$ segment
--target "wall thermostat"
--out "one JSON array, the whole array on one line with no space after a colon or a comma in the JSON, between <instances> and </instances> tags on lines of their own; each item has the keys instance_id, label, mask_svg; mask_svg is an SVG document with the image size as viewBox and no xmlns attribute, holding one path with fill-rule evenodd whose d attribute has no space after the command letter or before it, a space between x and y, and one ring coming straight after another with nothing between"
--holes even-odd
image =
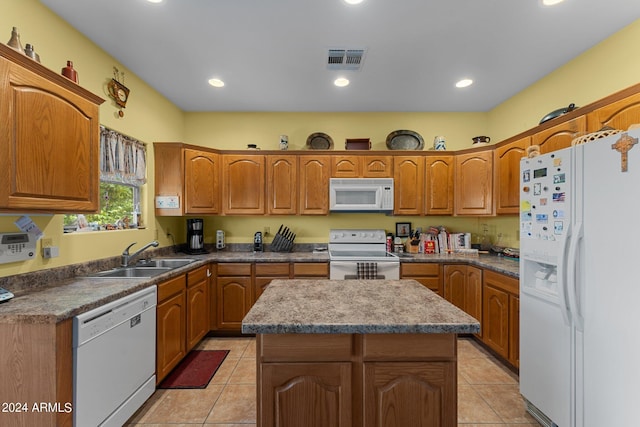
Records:
<instances>
[{"instance_id":1,"label":"wall thermostat","mask_svg":"<svg viewBox=\"0 0 640 427\"><path fill-rule=\"evenodd\" d=\"M8 263L32 259L35 258L36 250L36 245L37 239L35 235L28 233L0 233L0 263Z\"/></svg>"}]
</instances>

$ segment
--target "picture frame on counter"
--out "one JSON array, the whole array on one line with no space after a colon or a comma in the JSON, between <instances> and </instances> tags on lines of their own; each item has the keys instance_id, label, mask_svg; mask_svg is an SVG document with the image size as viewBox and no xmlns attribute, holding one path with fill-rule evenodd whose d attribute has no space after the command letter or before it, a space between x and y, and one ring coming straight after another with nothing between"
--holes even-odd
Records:
<instances>
[{"instance_id":1,"label":"picture frame on counter","mask_svg":"<svg viewBox=\"0 0 640 427\"><path fill-rule=\"evenodd\" d=\"M411 228L411 223L409 222L396 222L396 234L395 232L396 237L408 237L410 236Z\"/></svg>"}]
</instances>

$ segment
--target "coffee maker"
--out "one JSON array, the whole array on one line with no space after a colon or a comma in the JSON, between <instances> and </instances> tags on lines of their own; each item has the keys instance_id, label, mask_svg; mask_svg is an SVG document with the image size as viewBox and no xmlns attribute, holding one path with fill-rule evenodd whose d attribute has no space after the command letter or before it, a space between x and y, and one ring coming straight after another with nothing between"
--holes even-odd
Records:
<instances>
[{"instance_id":1,"label":"coffee maker","mask_svg":"<svg viewBox=\"0 0 640 427\"><path fill-rule=\"evenodd\" d=\"M195 218L193 219L187 219L187 242L185 252L191 254L202 254L207 252L204 248L203 221L203 219L199 218Z\"/></svg>"}]
</instances>

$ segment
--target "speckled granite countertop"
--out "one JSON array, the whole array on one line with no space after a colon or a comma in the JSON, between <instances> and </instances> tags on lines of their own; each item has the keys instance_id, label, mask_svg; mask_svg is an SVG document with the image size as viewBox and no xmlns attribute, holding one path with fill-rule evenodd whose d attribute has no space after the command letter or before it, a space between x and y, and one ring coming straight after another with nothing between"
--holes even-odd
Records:
<instances>
[{"instance_id":1,"label":"speckled granite countertop","mask_svg":"<svg viewBox=\"0 0 640 427\"><path fill-rule=\"evenodd\" d=\"M242 332L266 334L282 333L478 333L480 328L478 321L417 282L412 280L273 280L242 321Z\"/></svg>"},{"instance_id":2,"label":"speckled granite countertop","mask_svg":"<svg viewBox=\"0 0 640 427\"><path fill-rule=\"evenodd\" d=\"M284 262L329 262L329 256L327 252L298 251L290 253L238 251L214 251L205 255L196 255L176 254L168 248L162 248L156 251L150 252L149 256L174 258L178 257L195 258L196 262L150 279L98 279L85 277L90 273L115 267L119 261L119 257L5 277L0 277L0 286L12 291L16 296L11 300L0 304L0 323L55 323L72 317L142 289L164 281L197 267L212 262L250 262L261 263ZM518 278L518 261L493 256L465 257L453 255L425 255L411 254L410 257L401 258L401 262L465 263L492 270Z\"/></svg>"}]
</instances>

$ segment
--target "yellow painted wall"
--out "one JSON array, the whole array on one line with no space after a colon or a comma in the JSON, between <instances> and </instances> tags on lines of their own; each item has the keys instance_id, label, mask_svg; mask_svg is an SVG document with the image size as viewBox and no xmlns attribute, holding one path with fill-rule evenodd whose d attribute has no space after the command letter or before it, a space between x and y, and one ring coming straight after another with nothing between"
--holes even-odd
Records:
<instances>
[{"instance_id":1,"label":"yellow painted wall","mask_svg":"<svg viewBox=\"0 0 640 427\"><path fill-rule=\"evenodd\" d=\"M585 105L640 82L640 57L637 53L640 42L640 18L634 22L587 51L501 104L488 113L488 129L494 141L502 140L536 126L543 117L550 112L574 103L578 106ZM571 31L569 26L567 32Z\"/></svg>"},{"instance_id":2,"label":"yellow painted wall","mask_svg":"<svg viewBox=\"0 0 640 427\"><path fill-rule=\"evenodd\" d=\"M345 138L371 138L374 149L385 149L385 137L395 129L409 129L419 132L425 139L425 148L431 147L434 135L445 135L449 151L468 147L472 136L487 134L496 142L534 126L548 112L572 102L582 105L638 82L640 58L627 56L640 43L640 20L634 23L489 112L445 113L184 113L98 47L59 18L36 0L3 0L0 12L0 35L3 28L8 41L13 25L19 28L23 44L32 43L46 67L58 72L70 59L79 73L81 85L108 100L101 106L101 121L104 125L148 143L155 141L179 141L223 149L241 149L252 142L264 149L276 149L280 134L288 134L291 149L303 149L308 134L320 131L333 136L336 151L342 149ZM329 228L348 227L380 227L392 231L397 221L412 222L413 226L444 225L453 231L472 231L477 242L484 224L488 224L491 236L503 233L502 245L517 246L518 217L478 218L431 217L390 217L378 214L334 214L327 217L206 217L205 222L207 243L212 243L215 229L226 229L229 242L251 242L254 231L262 231L266 225L273 234L282 223L298 231L297 242L326 242ZM40 257L32 261L0 265L0 276L4 276L118 255L131 242L146 243L157 236L163 246L173 243L165 234L169 231L176 236L178 242L184 241L184 218L154 218L151 211L154 167L152 146L148 144L148 184L143 193L146 210L144 220L149 228L142 230L62 235L62 216L31 216L60 249L60 257L45 261ZM111 77L114 65L126 72L125 83L132 91L123 119L117 118L115 105L107 96L105 85ZM0 216L0 231L17 231L14 222L19 216Z\"/></svg>"},{"instance_id":3,"label":"yellow painted wall","mask_svg":"<svg viewBox=\"0 0 640 427\"><path fill-rule=\"evenodd\" d=\"M208 113L185 113L185 135L189 143L223 149L245 149L248 144L256 144L263 149L278 149L280 134L288 135L290 149L297 150L306 149L306 141L309 135L316 132L327 133L334 141L334 150L344 150L346 138L370 138L373 150L386 150L386 138L391 132L402 129L412 130L419 133L424 139L424 149L431 149L435 136L445 136L448 150L471 148L471 137L487 133L487 113L399 113L395 112L355 113L305 113L299 112L277 113L210 112Z\"/></svg>"},{"instance_id":4,"label":"yellow painted wall","mask_svg":"<svg viewBox=\"0 0 640 427\"><path fill-rule=\"evenodd\" d=\"M68 60L72 60L78 73L80 85L107 100L100 108L100 122L106 126L147 143L159 140L184 140L184 117L183 112L103 51L36 0L3 0L0 9L0 38L4 43L10 38L12 26L19 29L22 45L33 44L43 65L59 73ZM0 264L0 276L5 276L118 255L131 242L147 243L155 238L157 228L162 245L171 244L163 229L178 223L178 219L163 219L156 221L151 210L147 208L143 220L149 227L145 230L134 230L63 235L62 230L63 216L30 216L60 250L60 257L45 260L38 255L35 260L5 264ZM125 84L131 91L124 118L118 118L114 102L107 96L106 85L113 75L114 66L125 72ZM14 223L19 216L2 215L0 219L0 232L19 232ZM143 192L143 206L152 207L152 178L150 184ZM148 174L151 179L154 172L153 161L149 161ZM153 159L152 144L148 144L148 157Z\"/></svg>"}]
</instances>

